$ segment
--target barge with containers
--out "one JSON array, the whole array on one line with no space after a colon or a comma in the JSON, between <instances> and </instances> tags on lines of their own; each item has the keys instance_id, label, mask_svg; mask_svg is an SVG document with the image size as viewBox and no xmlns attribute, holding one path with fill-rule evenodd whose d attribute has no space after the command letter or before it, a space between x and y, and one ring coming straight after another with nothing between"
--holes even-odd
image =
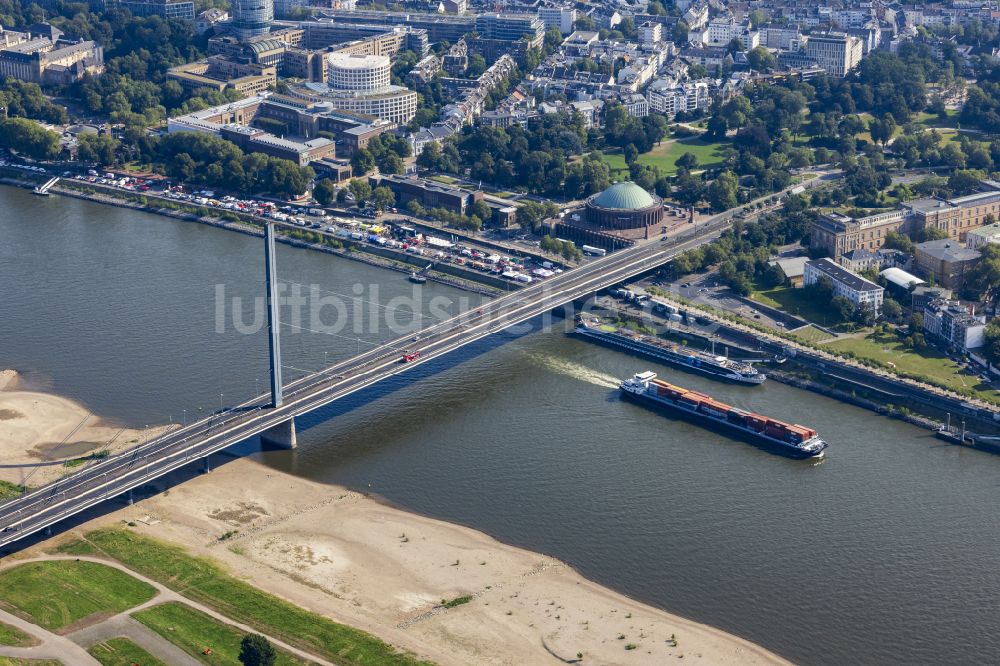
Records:
<instances>
[{"instance_id":1,"label":"barge with containers","mask_svg":"<svg viewBox=\"0 0 1000 666\"><path fill-rule=\"evenodd\" d=\"M609 346L615 347L686 370L715 378L743 384L758 385L766 381L766 375L759 372L750 362L742 362L696 350L658 338L621 328L588 321L585 316L578 316L575 334Z\"/></svg>"},{"instance_id":2,"label":"barge with containers","mask_svg":"<svg viewBox=\"0 0 1000 666\"><path fill-rule=\"evenodd\" d=\"M828 444L819 437L815 429L795 424L786 423L769 417L739 409L718 401L703 393L688 390L657 379L656 372L637 373L632 379L623 381L620 386L623 397L647 405L665 408L697 424L709 426L724 432L738 435L764 450L795 459L805 459L823 456Z\"/></svg>"}]
</instances>

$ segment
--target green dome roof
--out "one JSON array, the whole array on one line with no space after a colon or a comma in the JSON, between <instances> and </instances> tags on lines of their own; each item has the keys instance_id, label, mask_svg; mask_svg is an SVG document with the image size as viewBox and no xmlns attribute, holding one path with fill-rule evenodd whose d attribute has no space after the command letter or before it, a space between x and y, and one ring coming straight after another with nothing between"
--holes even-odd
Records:
<instances>
[{"instance_id":1,"label":"green dome roof","mask_svg":"<svg viewBox=\"0 0 1000 666\"><path fill-rule=\"evenodd\" d=\"M647 191L633 182L627 181L614 184L593 199L593 205L606 209L627 210L640 210L655 205L656 201Z\"/></svg>"}]
</instances>

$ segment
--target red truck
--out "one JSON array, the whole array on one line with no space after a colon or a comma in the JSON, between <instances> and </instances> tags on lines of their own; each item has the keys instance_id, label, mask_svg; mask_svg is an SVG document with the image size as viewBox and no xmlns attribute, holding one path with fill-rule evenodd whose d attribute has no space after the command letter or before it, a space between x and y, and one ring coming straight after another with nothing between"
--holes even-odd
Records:
<instances>
[{"instance_id":1,"label":"red truck","mask_svg":"<svg viewBox=\"0 0 1000 666\"><path fill-rule=\"evenodd\" d=\"M421 353L419 350L414 352L410 352L403 355L401 359L401 363L408 363L413 361L419 358Z\"/></svg>"}]
</instances>

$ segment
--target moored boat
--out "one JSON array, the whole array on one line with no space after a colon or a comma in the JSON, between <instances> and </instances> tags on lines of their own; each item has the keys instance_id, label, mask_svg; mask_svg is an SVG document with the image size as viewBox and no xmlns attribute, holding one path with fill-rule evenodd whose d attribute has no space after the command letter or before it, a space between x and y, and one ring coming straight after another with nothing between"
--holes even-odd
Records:
<instances>
[{"instance_id":1,"label":"moored boat","mask_svg":"<svg viewBox=\"0 0 1000 666\"><path fill-rule=\"evenodd\" d=\"M589 323L584 317L578 317L574 334L608 345L620 348L651 359L664 362L682 369L715 378L743 384L758 385L766 381L766 375L760 372L750 362L743 362L692 349L679 344L672 343L654 336L641 334L627 329Z\"/></svg>"}]
</instances>

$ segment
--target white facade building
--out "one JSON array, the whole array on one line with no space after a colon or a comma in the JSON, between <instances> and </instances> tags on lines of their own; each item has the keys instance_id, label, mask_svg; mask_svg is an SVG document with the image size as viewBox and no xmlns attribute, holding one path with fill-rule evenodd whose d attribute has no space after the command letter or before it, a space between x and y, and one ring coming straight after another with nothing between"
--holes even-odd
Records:
<instances>
[{"instance_id":1,"label":"white facade building","mask_svg":"<svg viewBox=\"0 0 1000 666\"><path fill-rule=\"evenodd\" d=\"M384 88L390 85L390 78L391 62L388 56L365 55L337 52L327 55L327 64L328 84L333 88L340 90L364 91Z\"/></svg>"},{"instance_id":2,"label":"white facade building","mask_svg":"<svg viewBox=\"0 0 1000 666\"><path fill-rule=\"evenodd\" d=\"M804 284L808 286L816 283L822 278L828 278L833 286L835 296L842 296L857 306L864 304L869 305L877 316L880 312L883 300L884 291L882 287L843 268L828 257L806 262L804 274Z\"/></svg>"}]
</instances>

